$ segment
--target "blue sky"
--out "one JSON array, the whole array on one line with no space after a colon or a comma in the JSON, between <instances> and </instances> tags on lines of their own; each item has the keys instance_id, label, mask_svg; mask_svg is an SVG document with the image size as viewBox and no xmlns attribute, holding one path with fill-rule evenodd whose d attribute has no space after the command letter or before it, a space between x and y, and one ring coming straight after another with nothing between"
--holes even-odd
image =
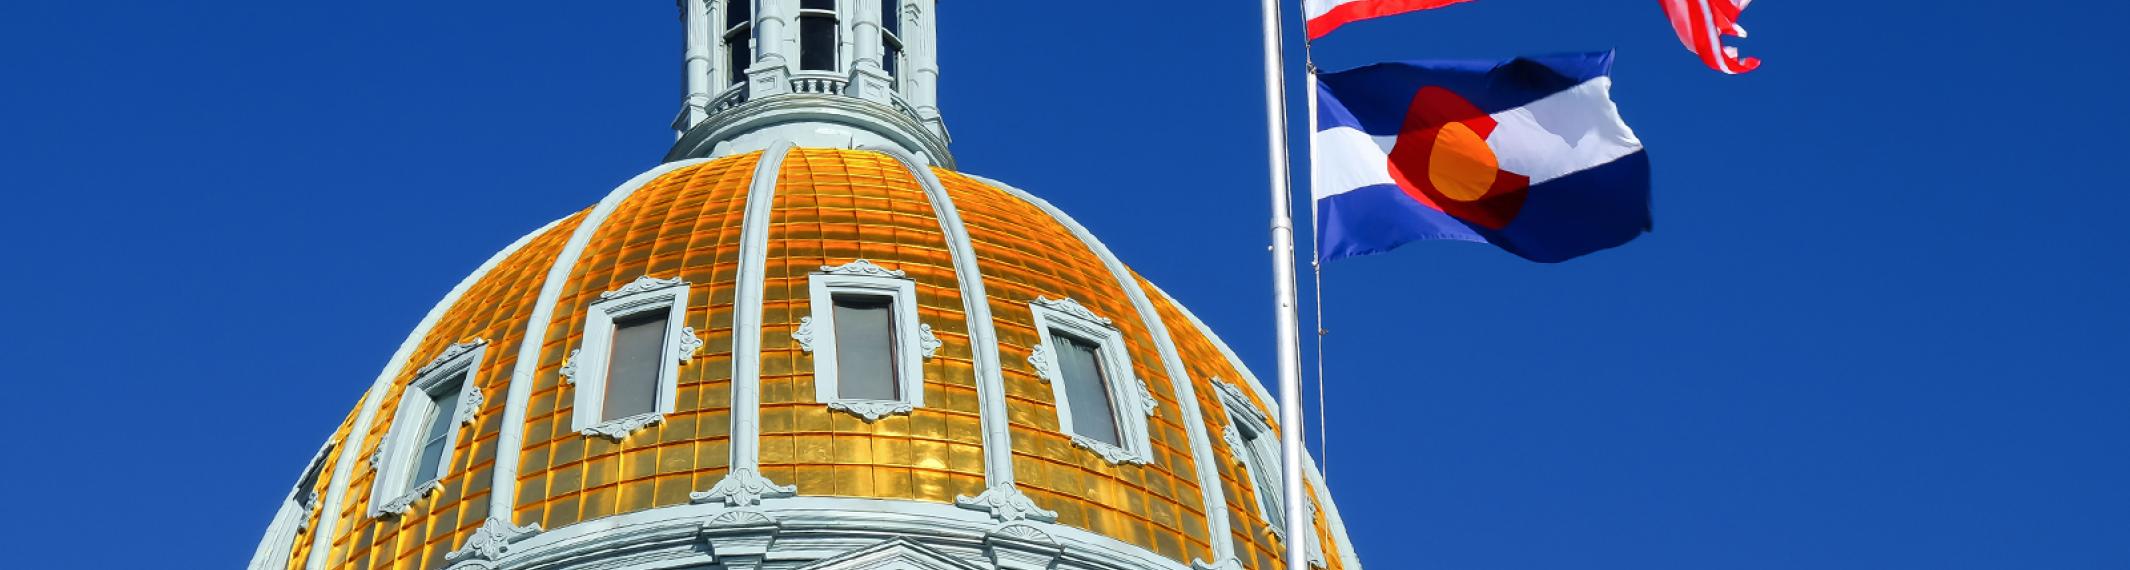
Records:
<instances>
[{"instance_id":1,"label":"blue sky","mask_svg":"<svg viewBox=\"0 0 2130 570\"><path fill-rule=\"evenodd\" d=\"M2122 3L2042 1L1986 7L1914 0L1832 3L1764 0L1746 12L1744 51L1767 62L1751 76L1720 77L1679 47L1653 1L1483 0L1440 11L1351 26L1317 46L1326 69L1389 59L1468 58L1618 48L1615 96L1655 162L1657 231L1626 247L1560 265L1535 265L1480 245L1432 242L1327 266L1330 482L1368 567L1465 569L2130 568L2130 242L2116 228L2130 203L2117 172L2130 122L2120 105L2120 48L2103 26L2130 15ZM228 568L244 563L286 488L421 314L469 269L524 232L587 205L663 156L677 103L678 31L671 2L230 2L10 2L0 10L0 240L10 244L0 317L15 451L0 479L11 495L0 534L13 566ZM1056 202L1211 323L1264 375L1272 370L1257 12L1253 2L949 2L942 7L943 101L963 169L1011 182Z\"/></svg>"}]
</instances>

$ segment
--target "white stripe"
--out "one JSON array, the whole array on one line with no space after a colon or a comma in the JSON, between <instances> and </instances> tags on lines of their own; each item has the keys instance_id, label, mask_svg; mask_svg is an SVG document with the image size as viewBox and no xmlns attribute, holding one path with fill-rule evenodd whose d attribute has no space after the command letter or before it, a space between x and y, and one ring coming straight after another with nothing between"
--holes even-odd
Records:
<instances>
[{"instance_id":1,"label":"white stripe","mask_svg":"<svg viewBox=\"0 0 2130 570\"><path fill-rule=\"evenodd\" d=\"M1375 0L1304 0L1305 17L1312 20L1320 17L1339 6L1352 3L1372 1Z\"/></svg>"},{"instance_id":2,"label":"white stripe","mask_svg":"<svg viewBox=\"0 0 2130 570\"><path fill-rule=\"evenodd\" d=\"M1612 162L1642 149L1642 144L1621 117L1616 106L1609 98L1610 77L1597 77L1569 90L1554 94L1524 106L1493 114L1499 125L1487 140L1503 169L1527 176L1535 185Z\"/></svg>"},{"instance_id":3,"label":"white stripe","mask_svg":"<svg viewBox=\"0 0 2130 570\"><path fill-rule=\"evenodd\" d=\"M1713 12L1707 0L1697 0L1700 7L1702 18L1701 26L1707 33L1707 48L1711 54L1722 53L1721 34L1713 17ZM1719 57L1714 59L1717 69L1725 74L1732 74L1736 73L1723 58Z\"/></svg>"},{"instance_id":4,"label":"white stripe","mask_svg":"<svg viewBox=\"0 0 2130 570\"><path fill-rule=\"evenodd\" d=\"M1316 133L1312 139L1318 163L1313 165L1311 191L1314 199L1320 200L1369 186L1396 183L1389 175L1387 152L1376 140L1366 133L1351 127L1338 127Z\"/></svg>"},{"instance_id":5,"label":"white stripe","mask_svg":"<svg viewBox=\"0 0 2130 570\"><path fill-rule=\"evenodd\" d=\"M1599 77L1532 103L1491 115L1498 125L1487 141L1502 169L1529 177L1533 186L1612 162L1641 150L1642 145L1609 97L1610 77ZM1389 174L1388 155L1396 143L1396 136L1372 136L1353 127L1338 127L1317 133L1313 138L1319 162L1313 170L1312 196L1319 200L1370 186L1396 183Z\"/></svg>"}]
</instances>

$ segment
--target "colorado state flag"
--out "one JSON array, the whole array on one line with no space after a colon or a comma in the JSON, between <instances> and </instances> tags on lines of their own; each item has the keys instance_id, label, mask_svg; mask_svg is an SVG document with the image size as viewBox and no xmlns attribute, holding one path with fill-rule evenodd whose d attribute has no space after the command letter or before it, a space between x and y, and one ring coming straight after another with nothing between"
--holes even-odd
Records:
<instances>
[{"instance_id":1,"label":"colorado state flag","mask_svg":"<svg viewBox=\"0 0 2130 570\"><path fill-rule=\"evenodd\" d=\"M1378 64L1319 76L1312 192L1317 203L1319 258L1324 261L1387 251L1414 240L1445 239L1491 243L1534 262L1557 262L1622 244L1651 229L1649 162L1641 144L1609 98L1611 52L1520 58L1506 62L1415 62Z\"/></svg>"}]
</instances>

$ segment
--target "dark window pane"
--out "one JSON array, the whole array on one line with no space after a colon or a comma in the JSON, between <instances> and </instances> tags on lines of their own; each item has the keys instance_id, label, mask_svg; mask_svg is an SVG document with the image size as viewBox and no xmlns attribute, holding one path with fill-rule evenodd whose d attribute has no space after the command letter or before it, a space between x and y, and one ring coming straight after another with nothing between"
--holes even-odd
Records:
<instances>
[{"instance_id":1,"label":"dark window pane","mask_svg":"<svg viewBox=\"0 0 2130 570\"><path fill-rule=\"evenodd\" d=\"M331 456L333 446L328 446L307 469L295 488L294 497L299 506L308 509L316 499L315 492L326 458Z\"/></svg>"},{"instance_id":2,"label":"dark window pane","mask_svg":"<svg viewBox=\"0 0 2130 570\"><path fill-rule=\"evenodd\" d=\"M900 45L890 40L883 42L885 49L885 55L882 63L885 71L891 78L895 77L899 77L899 68L902 49Z\"/></svg>"},{"instance_id":3,"label":"dark window pane","mask_svg":"<svg viewBox=\"0 0 2130 570\"><path fill-rule=\"evenodd\" d=\"M901 0L882 0L881 16L883 29L891 34L899 35L901 31L901 15L899 9Z\"/></svg>"},{"instance_id":4,"label":"dark window pane","mask_svg":"<svg viewBox=\"0 0 2130 570\"><path fill-rule=\"evenodd\" d=\"M837 23L835 19L821 16L806 16L800 18L801 60L801 70L833 71L837 69Z\"/></svg>"},{"instance_id":5,"label":"dark window pane","mask_svg":"<svg viewBox=\"0 0 2130 570\"><path fill-rule=\"evenodd\" d=\"M753 0L728 0L726 7L726 28L728 29L751 22L751 10Z\"/></svg>"},{"instance_id":6,"label":"dark window pane","mask_svg":"<svg viewBox=\"0 0 2130 570\"><path fill-rule=\"evenodd\" d=\"M801 8L811 10L825 10L832 11L836 9L836 4L835 0L801 0Z\"/></svg>"},{"instance_id":7,"label":"dark window pane","mask_svg":"<svg viewBox=\"0 0 2130 570\"><path fill-rule=\"evenodd\" d=\"M1107 383L1108 379L1101 363L1099 349L1095 343L1058 331L1052 330L1052 343L1066 387L1066 399L1070 408L1073 430L1078 435L1113 445L1122 445L1117 431L1115 409Z\"/></svg>"},{"instance_id":8,"label":"dark window pane","mask_svg":"<svg viewBox=\"0 0 2130 570\"><path fill-rule=\"evenodd\" d=\"M452 417L457 407L462 380L437 387L435 392L430 395L434 400L427 416L421 452L417 460L417 469L409 485L417 485L437 478L449 450L444 447L453 427Z\"/></svg>"},{"instance_id":9,"label":"dark window pane","mask_svg":"<svg viewBox=\"0 0 2130 570\"><path fill-rule=\"evenodd\" d=\"M664 362L668 313L664 310L654 310L616 321L605 387L602 421L651 413L656 411L660 370Z\"/></svg>"},{"instance_id":10,"label":"dark window pane","mask_svg":"<svg viewBox=\"0 0 2130 570\"><path fill-rule=\"evenodd\" d=\"M871 295L834 296L834 314L838 396L844 398L874 400L899 400L894 349L894 323L891 298Z\"/></svg>"},{"instance_id":11,"label":"dark window pane","mask_svg":"<svg viewBox=\"0 0 2130 570\"><path fill-rule=\"evenodd\" d=\"M754 58L751 52L751 36L746 30L736 34L726 39L727 65L730 83L734 85L744 84L747 79L746 72Z\"/></svg>"},{"instance_id":12,"label":"dark window pane","mask_svg":"<svg viewBox=\"0 0 2130 570\"><path fill-rule=\"evenodd\" d=\"M1268 519L1276 522L1284 520L1284 489L1282 479L1278 443L1270 438L1269 434L1251 429L1241 429L1245 444L1244 449L1261 507L1268 515Z\"/></svg>"}]
</instances>

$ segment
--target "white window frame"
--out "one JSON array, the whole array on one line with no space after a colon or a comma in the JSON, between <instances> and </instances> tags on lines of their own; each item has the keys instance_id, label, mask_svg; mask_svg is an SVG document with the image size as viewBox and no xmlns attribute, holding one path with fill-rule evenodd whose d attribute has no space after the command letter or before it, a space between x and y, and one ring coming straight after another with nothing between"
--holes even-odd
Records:
<instances>
[{"instance_id":1,"label":"white window frame","mask_svg":"<svg viewBox=\"0 0 2130 570\"><path fill-rule=\"evenodd\" d=\"M1238 463L1243 466L1258 499L1253 502L1260 517L1267 525L1267 532L1276 539L1285 542L1285 527L1264 505L1263 476L1269 473L1273 481L1282 487L1279 491L1283 500L1285 495L1282 467L1278 465L1260 465L1252 461L1251 443L1242 437L1241 430L1246 429L1262 434L1255 446L1259 452L1269 451L1269 457L1276 461L1281 457L1280 433L1270 426L1270 417L1255 406L1242 389L1217 377L1212 379L1228 422L1222 434ZM1321 568L1326 566L1318 534L1311 523L1307 545L1309 562L1312 566ZM1316 512L1316 504L1312 499L1309 504L1312 515Z\"/></svg>"},{"instance_id":2,"label":"white window frame","mask_svg":"<svg viewBox=\"0 0 2130 570\"><path fill-rule=\"evenodd\" d=\"M391 426L371 461L376 470L372 490L370 517L381 518L402 515L411 510L413 504L436 491L442 479L449 474L462 428L472 423L485 399L478 387L479 367L488 345L487 340L477 340L452 346L416 372L416 377L403 392ZM450 380L460 380L457 409L440 413L437 420L451 422L444 441L445 451L435 477L426 481L410 481L417 470L425 433L418 424L429 416L436 402L435 391Z\"/></svg>"},{"instance_id":3,"label":"white window frame","mask_svg":"<svg viewBox=\"0 0 2130 570\"><path fill-rule=\"evenodd\" d=\"M689 297L689 284L680 278L664 279L643 276L626 286L603 294L589 309L581 347L569 355L561 373L576 387L572 415L572 429L583 435L605 437L618 442L635 432L660 423L676 409L678 372L681 365L690 362L703 345L695 330L684 323ZM665 347L656 379L656 406L652 412L620 418L604 418L602 412L616 320L659 311L666 311Z\"/></svg>"},{"instance_id":4,"label":"white window frame","mask_svg":"<svg viewBox=\"0 0 2130 570\"><path fill-rule=\"evenodd\" d=\"M1150 464L1153 458L1148 421L1156 412L1158 405L1145 381L1135 373L1121 331L1114 327L1110 319L1096 315L1070 298L1054 300L1039 296L1031 305L1039 340L1028 359L1041 379L1052 386L1061 430L1072 439L1075 446L1092 451L1111 464ZM1078 435L1072 423L1071 406L1063 380L1064 376L1052 352L1054 328L1096 343L1106 376L1104 380L1110 395L1121 447Z\"/></svg>"},{"instance_id":5,"label":"white window frame","mask_svg":"<svg viewBox=\"0 0 2130 570\"><path fill-rule=\"evenodd\" d=\"M863 258L841 266L825 266L809 276L810 317L803 317L794 336L802 350L813 354L816 400L832 409L851 413L869 423L892 415L907 414L924 405L923 363L936 355L942 344L929 325L920 321L914 282L904 271L884 269ZM892 303L898 398L891 400L844 398L840 394L834 315L834 297L839 294L885 297Z\"/></svg>"}]
</instances>

